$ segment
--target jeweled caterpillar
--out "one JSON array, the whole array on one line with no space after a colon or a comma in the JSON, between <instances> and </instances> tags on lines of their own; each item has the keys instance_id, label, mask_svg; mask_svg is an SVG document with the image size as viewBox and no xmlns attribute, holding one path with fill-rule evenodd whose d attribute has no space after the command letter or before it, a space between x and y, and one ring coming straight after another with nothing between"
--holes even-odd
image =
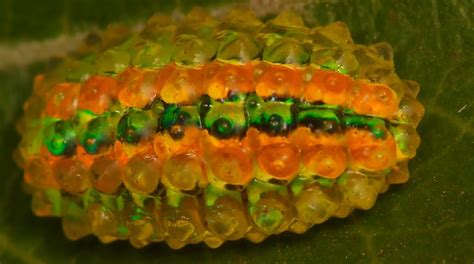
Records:
<instances>
[{"instance_id":1,"label":"jeweled caterpillar","mask_svg":"<svg viewBox=\"0 0 474 264\"><path fill-rule=\"evenodd\" d=\"M416 128L424 113L423 107L416 99L419 88L416 82L400 80L394 70L391 47L385 43L366 46L354 44L346 25L338 22L323 27L307 28L299 16L286 11L264 24L248 10L234 9L222 22L198 10L192 11L185 20L174 23L162 14L153 16L142 31L135 34L113 29L100 36L91 35L79 54L66 59L53 70L36 77L33 94L24 105L24 116L18 126L23 138L19 148L19 163L25 170L24 180L33 193L33 210L37 216L61 216L65 234L72 241L93 233L104 243L126 238L137 248L162 239L175 249L190 243L204 242L215 249L225 241L246 238L254 242L287 230L300 233L332 217L346 217L354 208L367 209L372 207L378 194L387 190L389 184L404 183L408 178L407 161L413 157L420 142Z\"/></svg>"}]
</instances>

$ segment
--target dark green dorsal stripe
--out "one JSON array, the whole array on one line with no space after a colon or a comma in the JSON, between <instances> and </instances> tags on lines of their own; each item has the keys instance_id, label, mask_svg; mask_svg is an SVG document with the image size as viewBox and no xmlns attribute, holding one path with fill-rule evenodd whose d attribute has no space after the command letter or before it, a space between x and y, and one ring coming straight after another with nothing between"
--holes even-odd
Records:
<instances>
[{"instance_id":1,"label":"dark green dorsal stripe","mask_svg":"<svg viewBox=\"0 0 474 264\"><path fill-rule=\"evenodd\" d=\"M45 134L44 143L53 155L73 155L77 140L75 136L88 153L93 154L100 152L101 147L111 144L115 135L116 139L126 143L135 144L157 132L168 133L176 140L183 138L185 127L192 126L208 130L211 135L221 139L244 136L248 127L253 127L272 136L286 135L298 126L308 127L314 132L341 133L348 127L353 127L370 130L375 138L385 138L387 127L397 125L380 118L355 114L349 110L342 109L337 106L304 102L291 98L263 98L254 93L248 94L235 94L224 100L215 100L206 95L200 97L194 105L181 106L174 104L167 104L158 99L146 109L127 108L119 118L111 112L98 117L88 117L74 126L71 121L57 121L45 128Z\"/></svg>"}]
</instances>

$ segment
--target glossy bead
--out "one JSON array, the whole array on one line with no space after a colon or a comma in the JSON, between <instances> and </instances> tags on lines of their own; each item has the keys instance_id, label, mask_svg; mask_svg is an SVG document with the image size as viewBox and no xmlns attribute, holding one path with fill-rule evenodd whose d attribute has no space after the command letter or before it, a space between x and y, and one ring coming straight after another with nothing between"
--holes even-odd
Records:
<instances>
[{"instance_id":1,"label":"glossy bead","mask_svg":"<svg viewBox=\"0 0 474 264\"><path fill-rule=\"evenodd\" d=\"M392 118L397 110L398 105L397 96L393 90L389 87L384 85L378 84L372 84L365 82L360 81L356 85L353 90L350 106L357 113L362 114L366 114L378 116L385 118Z\"/></svg>"},{"instance_id":2,"label":"glossy bead","mask_svg":"<svg viewBox=\"0 0 474 264\"><path fill-rule=\"evenodd\" d=\"M414 97L407 94L402 99L399 105L399 108L395 115L397 119L397 120L411 124L416 127L418 125L422 118L425 112L425 110L422 104Z\"/></svg>"},{"instance_id":3,"label":"glossy bead","mask_svg":"<svg viewBox=\"0 0 474 264\"><path fill-rule=\"evenodd\" d=\"M71 121L58 121L53 123L46 128L45 135L45 144L49 152L54 155L71 155L75 152L76 142L76 135L73 127Z\"/></svg>"},{"instance_id":4,"label":"glossy bead","mask_svg":"<svg viewBox=\"0 0 474 264\"><path fill-rule=\"evenodd\" d=\"M141 248L145 246L150 243L153 238L155 231L152 217L146 209L138 206L132 202L127 202L122 210L122 214L126 225L129 230L129 236L130 242L133 246L137 248Z\"/></svg>"},{"instance_id":5,"label":"glossy bead","mask_svg":"<svg viewBox=\"0 0 474 264\"><path fill-rule=\"evenodd\" d=\"M74 221L63 217L62 222L62 228L65 235L69 240L77 240L82 238L90 234L91 234L91 232L89 224L86 219L82 219Z\"/></svg>"},{"instance_id":6,"label":"glossy bead","mask_svg":"<svg viewBox=\"0 0 474 264\"><path fill-rule=\"evenodd\" d=\"M217 200L214 205L207 209L206 214L206 221L208 225L209 230L224 240L231 240L238 239L244 236L247 231L248 227L248 223L247 218L242 205L235 200L231 198L226 197L222 197Z\"/></svg>"},{"instance_id":7,"label":"glossy bead","mask_svg":"<svg viewBox=\"0 0 474 264\"><path fill-rule=\"evenodd\" d=\"M211 60L215 56L216 48L215 44L209 40L200 38L194 35L188 34L184 34L174 37L176 38L174 52L173 50L172 60L179 64L186 65L201 65Z\"/></svg>"},{"instance_id":8,"label":"glossy bead","mask_svg":"<svg viewBox=\"0 0 474 264\"><path fill-rule=\"evenodd\" d=\"M87 128L82 139L82 145L88 153L93 154L98 152L111 144L112 140L112 135L108 119L104 117L99 117L92 120L88 123Z\"/></svg>"},{"instance_id":9,"label":"glossy bead","mask_svg":"<svg viewBox=\"0 0 474 264\"><path fill-rule=\"evenodd\" d=\"M371 171L375 171L385 169L393 166L396 162L396 147L395 142L391 134L387 134L386 139L376 139L369 131L358 129L349 129L347 133L347 144L348 144L351 167L356 168L360 168Z\"/></svg>"},{"instance_id":10,"label":"glossy bead","mask_svg":"<svg viewBox=\"0 0 474 264\"><path fill-rule=\"evenodd\" d=\"M151 103L159 92L160 87L156 84L157 72L138 69L136 68L128 68L118 76L117 81L118 88L119 92L118 97L121 104L130 107L142 108L146 106Z\"/></svg>"},{"instance_id":11,"label":"glossy bead","mask_svg":"<svg viewBox=\"0 0 474 264\"><path fill-rule=\"evenodd\" d=\"M250 216L253 222L258 228L258 229L267 234L277 234L284 231L288 226L293 215L289 206L284 200L284 198L280 197L274 193L269 193L260 199L254 206L249 208Z\"/></svg>"},{"instance_id":12,"label":"glossy bead","mask_svg":"<svg viewBox=\"0 0 474 264\"><path fill-rule=\"evenodd\" d=\"M81 204L77 202L70 198L67 198L62 200L62 224L63 230L67 238L71 240L77 240L88 235L92 233L87 212Z\"/></svg>"},{"instance_id":13,"label":"glossy bead","mask_svg":"<svg viewBox=\"0 0 474 264\"><path fill-rule=\"evenodd\" d=\"M77 108L78 104L78 100L80 88L80 84L74 83L61 83L56 85L47 93L46 100L47 103L44 111L45 115L61 119L67 119L73 116Z\"/></svg>"},{"instance_id":14,"label":"glossy bead","mask_svg":"<svg viewBox=\"0 0 474 264\"><path fill-rule=\"evenodd\" d=\"M303 125L309 128L312 132L321 133L325 133L334 134L342 131L342 121L337 112L331 109L318 108L317 106L305 105L300 106L300 111L297 115L298 124Z\"/></svg>"},{"instance_id":15,"label":"glossy bead","mask_svg":"<svg viewBox=\"0 0 474 264\"><path fill-rule=\"evenodd\" d=\"M85 191L90 185L90 171L79 161L75 159L62 159L57 162L54 169L55 173L55 177L62 189L69 193L74 194L79 194Z\"/></svg>"},{"instance_id":16,"label":"glossy bead","mask_svg":"<svg viewBox=\"0 0 474 264\"><path fill-rule=\"evenodd\" d=\"M318 102L318 101L330 104L345 106L349 106L352 84L352 79L348 76L333 71L321 70L316 70L313 74L312 78L305 88L303 98L310 102Z\"/></svg>"},{"instance_id":17,"label":"glossy bead","mask_svg":"<svg viewBox=\"0 0 474 264\"><path fill-rule=\"evenodd\" d=\"M122 141L129 143L134 144L138 143L142 138L146 138L150 136L153 131L154 127L156 126L149 113L141 110L133 110L123 116L120 120L117 127L117 138Z\"/></svg>"},{"instance_id":18,"label":"glossy bead","mask_svg":"<svg viewBox=\"0 0 474 264\"><path fill-rule=\"evenodd\" d=\"M253 86L252 65L237 65L229 64L213 63L204 69L204 85L207 89L207 94L214 99L222 99L227 97L231 93L246 93L251 92L254 88Z\"/></svg>"},{"instance_id":19,"label":"glossy bead","mask_svg":"<svg viewBox=\"0 0 474 264\"><path fill-rule=\"evenodd\" d=\"M112 211L106 207L102 205L98 204L92 204L88 209L88 217L92 232L97 236L102 236L100 237L109 236L115 237L117 235L119 223L118 222L117 215Z\"/></svg>"},{"instance_id":20,"label":"glossy bead","mask_svg":"<svg viewBox=\"0 0 474 264\"><path fill-rule=\"evenodd\" d=\"M153 152L145 152L141 153L138 153L131 158L125 166L124 170L123 181L127 189L133 192L144 193L149 193L153 192L156 188L158 184L161 173L162 165L160 160L155 156Z\"/></svg>"},{"instance_id":21,"label":"glossy bead","mask_svg":"<svg viewBox=\"0 0 474 264\"><path fill-rule=\"evenodd\" d=\"M260 243L264 240L270 235L266 233L261 231L257 228L255 227L251 227L246 234L246 239L254 243Z\"/></svg>"},{"instance_id":22,"label":"glossy bead","mask_svg":"<svg viewBox=\"0 0 474 264\"><path fill-rule=\"evenodd\" d=\"M98 115L103 113L108 110L112 103L112 99L116 96L117 90L116 80L112 77L102 76L97 75L90 78L82 85L78 101L78 108L91 111Z\"/></svg>"},{"instance_id":23,"label":"glossy bead","mask_svg":"<svg viewBox=\"0 0 474 264\"><path fill-rule=\"evenodd\" d=\"M291 144L281 143L283 144L274 144L268 145L264 147L259 151L257 159L259 165L262 169L273 177L280 179L290 180L297 175L300 167L300 151L296 147Z\"/></svg>"},{"instance_id":24,"label":"glossy bead","mask_svg":"<svg viewBox=\"0 0 474 264\"><path fill-rule=\"evenodd\" d=\"M356 173L350 173L347 180L345 182L341 187L343 191L344 198L346 202L355 207L360 209L367 210L371 208L374 204L376 200L378 193L375 188L371 186L366 176Z\"/></svg>"},{"instance_id":25,"label":"glossy bead","mask_svg":"<svg viewBox=\"0 0 474 264\"><path fill-rule=\"evenodd\" d=\"M192 197L185 197L181 202L179 208L171 207L165 207L163 218L163 223L168 236L166 239L168 245L175 249L183 246L188 243L199 242L204 238L204 233L205 229L200 219L200 217L196 202Z\"/></svg>"},{"instance_id":26,"label":"glossy bead","mask_svg":"<svg viewBox=\"0 0 474 264\"><path fill-rule=\"evenodd\" d=\"M287 135L290 130L294 128L296 122L291 108L294 102L291 100L287 100L283 101L270 101L260 102L258 107L255 109L251 109L252 107L248 105L248 113L251 125L257 127L261 130L272 136L280 135L283 136ZM247 101L248 104L252 104L252 101Z\"/></svg>"},{"instance_id":27,"label":"glossy bead","mask_svg":"<svg viewBox=\"0 0 474 264\"><path fill-rule=\"evenodd\" d=\"M188 191L192 190L196 188L202 188L206 181L205 169L202 161L198 159L194 153L182 153L173 156L169 159L166 162L163 169L162 181L164 185L170 188L174 188L178 190Z\"/></svg>"},{"instance_id":28,"label":"glossy bead","mask_svg":"<svg viewBox=\"0 0 474 264\"><path fill-rule=\"evenodd\" d=\"M392 126L390 129L393 134L397 147L397 161L401 161L413 158L416 154L416 150L417 150L421 142L420 138L416 131L416 130L413 126L405 125L401 124L397 126Z\"/></svg>"},{"instance_id":29,"label":"glossy bead","mask_svg":"<svg viewBox=\"0 0 474 264\"><path fill-rule=\"evenodd\" d=\"M271 20L267 23L267 27L273 28L282 32L300 31L304 31L306 30L304 22L302 16L296 12L292 10L284 10L273 19Z\"/></svg>"},{"instance_id":30,"label":"glossy bead","mask_svg":"<svg viewBox=\"0 0 474 264\"><path fill-rule=\"evenodd\" d=\"M161 70L159 80L161 87L160 95L163 101L170 104L178 104L194 102L198 97L204 93L203 88L203 74L201 69L179 67L172 65Z\"/></svg>"},{"instance_id":31,"label":"glossy bead","mask_svg":"<svg viewBox=\"0 0 474 264\"><path fill-rule=\"evenodd\" d=\"M302 65L308 62L310 57L308 50L304 46L300 41L290 38L279 38L270 45L264 48L263 53L263 59L270 62L277 63L285 64Z\"/></svg>"},{"instance_id":32,"label":"glossy bead","mask_svg":"<svg viewBox=\"0 0 474 264\"><path fill-rule=\"evenodd\" d=\"M311 185L306 188L301 194L297 196L295 203L298 219L311 224L319 224L324 222L330 218L334 213L338 207L338 203L331 197L325 193L321 186L315 185Z\"/></svg>"},{"instance_id":33,"label":"glossy bead","mask_svg":"<svg viewBox=\"0 0 474 264\"><path fill-rule=\"evenodd\" d=\"M302 221L298 219L295 219L291 224L288 229L288 231L298 234L302 234L311 228L314 225Z\"/></svg>"},{"instance_id":34,"label":"glossy bead","mask_svg":"<svg viewBox=\"0 0 474 264\"><path fill-rule=\"evenodd\" d=\"M130 63L131 56L127 51L122 48L118 47L114 47L107 50L103 53L101 55L97 60L96 65L97 69L97 73L104 75L115 75L120 73L124 71Z\"/></svg>"},{"instance_id":35,"label":"glossy bead","mask_svg":"<svg viewBox=\"0 0 474 264\"><path fill-rule=\"evenodd\" d=\"M408 162L402 162L394 166L390 172L387 176L386 181L387 179L387 184L401 184L407 182L409 179L409 173Z\"/></svg>"},{"instance_id":36,"label":"glossy bead","mask_svg":"<svg viewBox=\"0 0 474 264\"><path fill-rule=\"evenodd\" d=\"M181 139L184 135L185 130L192 127L196 127L198 128L202 127L202 123L198 111L195 107L185 106L169 105L163 112L160 117L160 130L168 130L168 133L175 139Z\"/></svg>"},{"instance_id":37,"label":"glossy bead","mask_svg":"<svg viewBox=\"0 0 474 264\"><path fill-rule=\"evenodd\" d=\"M25 178L29 178L30 184L31 184L37 187L44 188L53 188L58 189L60 187L54 176L54 173L49 164L47 164L44 160L40 159L33 159L26 164L25 171Z\"/></svg>"},{"instance_id":38,"label":"glossy bead","mask_svg":"<svg viewBox=\"0 0 474 264\"><path fill-rule=\"evenodd\" d=\"M155 41L148 41L141 44L135 52L132 58L131 64L137 67L148 68L154 68L152 69L160 68L166 65L171 59L173 44L171 38L163 28L161 28L164 32L159 36L153 39Z\"/></svg>"},{"instance_id":39,"label":"glossy bead","mask_svg":"<svg viewBox=\"0 0 474 264\"><path fill-rule=\"evenodd\" d=\"M32 210L35 215L43 217L48 216L60 216L61 212L61 195L59 190L49 189L43 190L38 190L33 193L32 202L31 207L32 205Z\"/></svg>"},{"instance_id":40,"label":"glossy bead","mask_svg":"<svg viewBox=\"0 0 474 264\"><path fill-rule=\"evenodd\" d=\"M302 70L287 67L283 66L271 65L259 65L256 69L256 71L262 71L262 75L258 80L256 84L256 91L259 96L266 97L274 96L283 97L300 97L303 91L303 74Z\"/></svg>"},{"instance_id":41,"label":"glossy bead","mask_svg":"<svg viewBox=\"0 0 474 264\"><path fill-rule=\"evenodd\" d=\"M324 145L318 145L309 149L303 153L303 158L305 167L316 175L328 178L335 178L341 175L345 170L347 166L347 155L345 151L342 147L338 146Z\"/></svg>"},{"instance_id":42,"label":"glossy bead","mask_svg":"<svg viewBox=\"0 0 474 264\"><path fill-rule=\"evenodd\" d=\"M122 183L123 170L113 156L102 156L95 159L90 168L91 174L91 183L94 188L101 192L109 194L113 194L117 192Z\"/></svg>"},{"instance_id":43,"label":"glossy bead","mask_svg":"<svg viewBox=\"0 0 474 264\"><path fill-rule=\"evenodd\" d=\"M204 121L203 125L209 132L213 136L220 139L226 139L235 138L243 135L247 126L247 122L244 109L244 102L242 97L236 96L233 101L225 102L219 102L213 101L209 102L209 108L206 113L203 121Z\"/></svg>"},{"instance_id":44,"label":"glossy bead","mask_svg":"<svg viewBox=\"0 0 474 264\"><path fill-rule=\"evenodd\" d=\"M156 202L156 203L149 205L145 205L145 208L149 214L151 218L151 221L153 225L153 228L154 232L151 238L152 241L163 241L166 235L166 233L165 229L163 225L163 218L162 220L163 211L160 203Z\"/></svg>"},{"instance_id":45,"label":"glossy bead","mask_svg":"<svg viewBox=\"0 0 474 264\"><path fill-rule=\"evenodd\" d=\"M261 50L260 46L251 35L246 34L242 32L238 32L232 31L223 36L223 40L219 46L217 52L217 58L223 60L236 61L244 63L249 61L257 57Z\"/></svg>"},{"instance_id":46,"label":"glossy bead","mask_svg":"<svg viewBox=\"0 0 474 264\"><path fill-rule=\"evenodd\" d=\"M214 176L220 180L226 183L234 185L244 185L250 181L252 177L252 163L247 153L236 147L230 147L226 148L222 148L218 149L207 159L207 163L211 170Z\"/></svg>"}]
</instances>

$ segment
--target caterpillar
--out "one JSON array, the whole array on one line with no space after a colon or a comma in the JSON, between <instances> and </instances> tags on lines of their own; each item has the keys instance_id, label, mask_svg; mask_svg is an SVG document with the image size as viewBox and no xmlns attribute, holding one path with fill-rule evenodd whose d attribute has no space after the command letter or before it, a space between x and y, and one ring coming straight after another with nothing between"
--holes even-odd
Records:
<instances>
[{"instance_id":1,"label":"caterpillar","mask_svg":"<svg viewBox=\"0 0 474 264\"><path fill-rule=\"evenodd\" d=\"M24 115L17 125L22 138L18 148L18 162L24 170L24 182L32 194L32 209L35 215L60 217L65 236L73 241L93 233L103 244L127 238L134 247L142 247L156 241L164 241L173 249L202 241L212 248L218 248L224 241L245 238L257 244L270 235L287 231L302 233L332 217L346 218L354 209L371 209L379 193L386 191L390 185L408 181L408 161L415 156L420 140L416 130L425 110L416 97L420 89L416 82L401 79L395 74L392 48L386 42L368 46L355 44L346 25L340 22L313 28L306 27L301 17L287 10L273 19L262 23L250 10L234 9L221 21L196 8L180 22L159 14L151 17L140 32L132 32L120 27L112 27L101 35L91 33L77 53L65 58L51 70L35 77L33 95L24 103Z\"/></svg>"}]
</instances>

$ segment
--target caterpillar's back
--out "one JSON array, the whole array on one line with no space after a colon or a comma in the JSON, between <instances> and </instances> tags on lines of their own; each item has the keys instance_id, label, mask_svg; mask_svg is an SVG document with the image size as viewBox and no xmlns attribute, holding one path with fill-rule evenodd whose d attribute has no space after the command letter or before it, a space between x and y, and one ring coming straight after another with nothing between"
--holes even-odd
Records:
<instances>
[{"instance_id":1,"label":"caterpillar's back","mask_svg":"<svg viewBox=\"0 0 474 264\"><path fill-rule=\"evenodd\" d=\"M399 79L394 70L392 51L386 42L367 46L354 44L346 25L338 22L323 27L307 28L299 17L289 11L263 24L247 10L235 9L221 22L198 10L192 11L184 20L174 24L169 17L154 15L140 33L134 33L115 27L100 35L90 35L77 54L64 60L51 71L36 77L33 94L24 105L24 118L17 124L23 138L19 147L19 162L25 171L24 179L33 195L33 210L37 216L61 216L64 232L69 239L78 239L92 233L105 243L120 239L129 239L133 246L142 247L151 242L164 240L173 248L203 241L211 247L219 247L224 241L245 238L258 243L268 236L288 230L299 234L331 217L346 217L354 208L367 209L372 207L378 194L387 190L389 184L404 183L408 178L407 161L413 157L420 141L415 129L425 111L416 98L419 88L416 82Z\"/></svg>"}]
</instances>

